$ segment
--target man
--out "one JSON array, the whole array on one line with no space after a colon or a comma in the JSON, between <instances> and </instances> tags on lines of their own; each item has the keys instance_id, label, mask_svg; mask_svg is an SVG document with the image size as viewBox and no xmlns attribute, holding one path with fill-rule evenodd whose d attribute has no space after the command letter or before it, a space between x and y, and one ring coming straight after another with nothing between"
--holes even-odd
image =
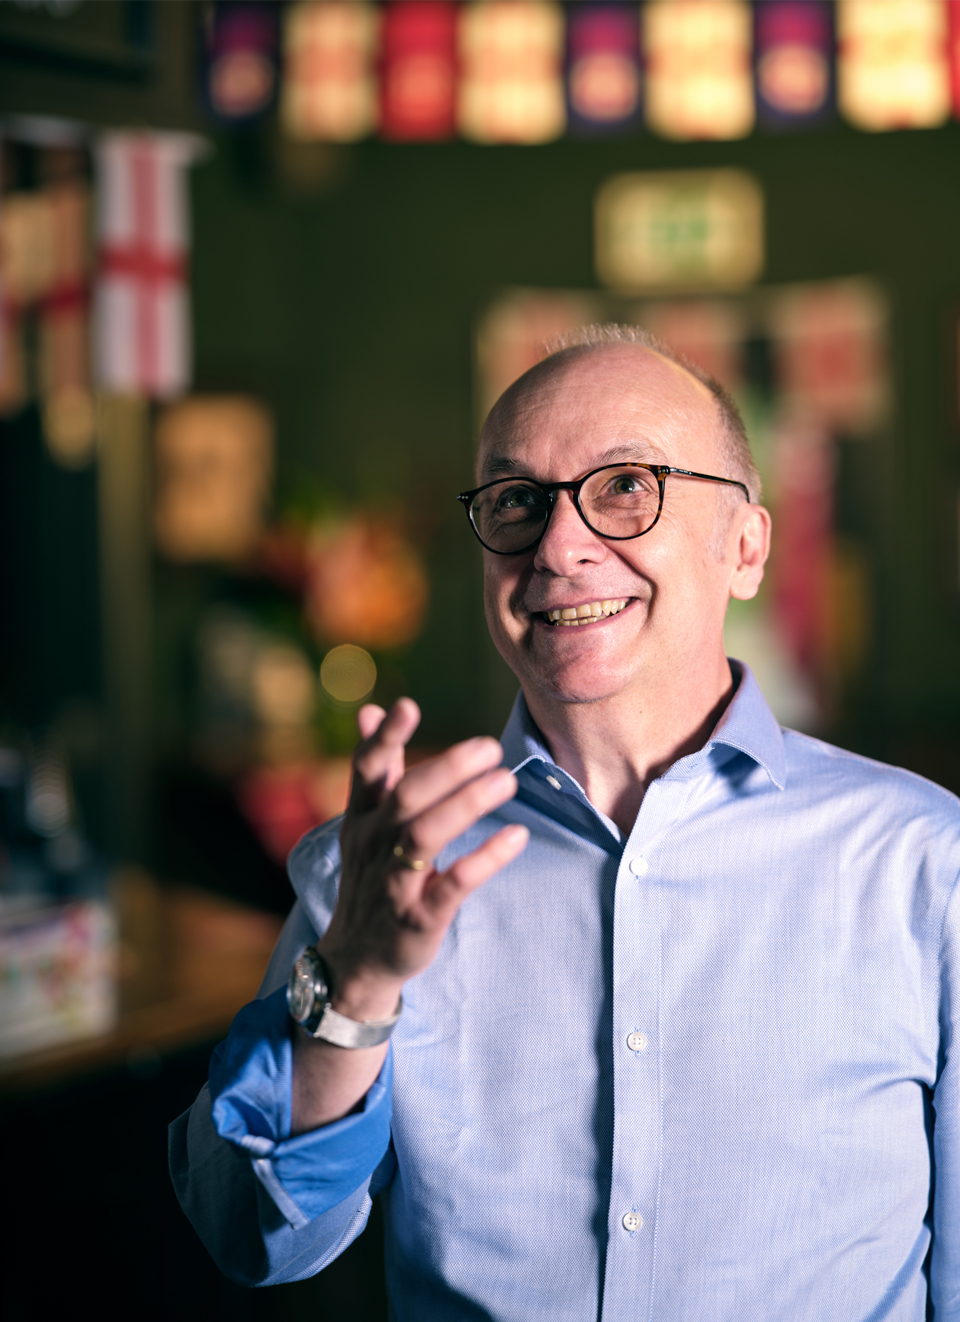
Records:
<instances>
[{"instance_id":1,"label":"man","mask_svg":"<svg viewBox=\"0 0 960 1322\"><path fill-rule=\"evenodd\" d=\"M957 968L960 815L956 799L931 784L778 727L748 670L723 656L722 629L727 600L756 594L771 529L737 413L721 390L638 330L591 327L520 378L495 406L482 432L477 491L463 495L484 553L486 617L495 643L522 686L502 743L473 739L404 774L403 750L419 719L413 702L364 709L347 818L311 833L290 858L298 900L265 981L263 998L240 1014L194 1109L172 1127L172 1168L181 1200L222 1269L251 1285L302 1278L324 1267L364 1226L373 1193L383 1190L390 1303L397 1319L658 1319L664 1322L910 1320L960 1318L957 1066L952 1047ZM303 947L291 990L292 1028L282 986Z\"/></svg>"}]
</instances>

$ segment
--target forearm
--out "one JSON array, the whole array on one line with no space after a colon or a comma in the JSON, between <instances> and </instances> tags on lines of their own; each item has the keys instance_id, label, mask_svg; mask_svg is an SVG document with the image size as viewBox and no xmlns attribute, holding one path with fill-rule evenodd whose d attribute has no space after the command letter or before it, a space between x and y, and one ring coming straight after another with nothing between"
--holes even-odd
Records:
<instances>
[{"instance_id":1,"label":"forearm","mask_svg":"<svg viewBox=\"0 0 960 1322\"><path fill-rule=\"evenodd\" d=\"M296 1029L293 1057L293 1076L291 1122L291 1135L295 1136L332 1123L360 1109L364 1098L379 1074L388 1048L387 1043L371 1048L346 1049L310 1038L301 1027Z\"/></svg>"},{"instance_id":2,"label":"forearm","mask_svg":"<svg viewBox=\"0 0 960 1322\"><path fill-rule=\"evenodd\" d=\"M291 1134L295 1136L332 1123L360 1109L364 1098L380 1073L387 1051L387 1043L365 1048L345 1048L314 1037L298 1026L294 1032L293 1067L291 1106ZM328 934L317 946L336 973L330 1002L334 1010L354 1021L386 1020L395 1012L401 994L402 980L379 973L349 972L336 957Z\"/></svg>"}]
</instances>

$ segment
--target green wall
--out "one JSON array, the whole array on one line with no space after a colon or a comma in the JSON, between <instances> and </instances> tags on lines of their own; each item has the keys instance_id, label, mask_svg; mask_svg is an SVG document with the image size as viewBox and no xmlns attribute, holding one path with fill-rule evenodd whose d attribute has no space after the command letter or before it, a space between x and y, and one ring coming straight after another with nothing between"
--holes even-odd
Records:
<instances>
[{"instance_id":1,"label":"green wall","mask_svg":"<svg viewBox=\"0 0 960 1322\"><path fill-rule=\"evenodd\" d=\"M194 300L198 389L249 389L265 395L279 419L279 503L313 482L352 498L401 497L412 511L428 556L434 595L426 631L384 680L383 697L405 686L425 707L424 743L437 744L477 729L498 730L514 686L492 655L481 616L478 553L453 498L470 480L475 425L472 380L472 329L479 312L502 286L589 287L593 284L591 203L599 183L619 170L742 166L759 177L767 197L767 283L867 274L882 280L892 301L895 418L883 439L840 447L840 524L867 544L873 574L875 631L870 665L847 704L836 739L918 767L960 789L960 607L957 524L960 446L956 416L955 316L960 306L960 127L871 136L845 126L725 144L670 144L644 135L608 142L566 141L538 148L368 144L291 153L271 122L216 139L213 158L194 171ZM203 6L187 0L150 4L100 0L62 23L41 9L0 15L0 111L77 116L95 123L202 129L195 74ZM7 580L16 581L16 627L23 639L40 638L52 596L15 568L43 556L62 596L71 580L74 545L39 537L45 519L61 527L51 483L76 505L74 521L94 527L92 479L29 476L39 439L4 428L9 507L22 512L6 520ZM186 733L184 655L192 621L216 584L206 571L179 572L157 565L157 732L163 756L176 755ZM20 669L37 691L13 721L39 720L73 692L94 692L91 676L35 668L24 640ZM96 609L90 602L84 628L57 627L50 655L96 661ZM122 41L128 47L108 60L95 41Z\"/></svg>"},{"instance_id":2,"label":"green wall","mask_svg":"<svg viewBox=\"0 0 960 1322\"><path fill-rule=\"evenodd\" d=\"M870 136L837 125L828 130L724 144L670 144L645 136L610 142L564 142L537 148L364 144L330 154L327 183L313 196L295 195L285 183L271 126L222 139L213 160L196 170L194 280L198 384L260 389L272 403L279 419L281 494L308 473L349 496L382 489L401 491L427 523L433 602L427 631L402 664L410 691L425 705L427 742L436 742L500 722L509 688L491 668L479 604L477 555L452 496L469 482L473 442L472 325L496 289L508 285L593 287L591 203L598 185L616 170L742 166L758 176L767 198L767 283L867 274L883 281L892 302L895 419L883 440L844 447L840 509L869 543L875 590L873 656L841 734L858 747L895 752L907 733L936 742L960 725L960 613L958 609L956 506L958 464L952 312L960 305L960 128Z\"/></svg>"}]
</instances>

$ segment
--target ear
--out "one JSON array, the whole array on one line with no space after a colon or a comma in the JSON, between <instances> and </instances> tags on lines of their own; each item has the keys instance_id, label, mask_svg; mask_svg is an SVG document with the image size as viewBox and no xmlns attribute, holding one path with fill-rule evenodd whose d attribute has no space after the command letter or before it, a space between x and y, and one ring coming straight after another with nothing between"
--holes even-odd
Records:
<instances>
[{"instance_id":1,"label":"ear","mask_svg":"<svg viewBox=\"0 0 960 1322\"><path fill-rule=\"evenodd\" d=\"M729 591L731 598L747 601L756 595L764 575L764 567L769 554L772 522L769 512L762 505L750 504L735 520L730 532L733 570L730 579Z\"/></svg>"}]
</instances>

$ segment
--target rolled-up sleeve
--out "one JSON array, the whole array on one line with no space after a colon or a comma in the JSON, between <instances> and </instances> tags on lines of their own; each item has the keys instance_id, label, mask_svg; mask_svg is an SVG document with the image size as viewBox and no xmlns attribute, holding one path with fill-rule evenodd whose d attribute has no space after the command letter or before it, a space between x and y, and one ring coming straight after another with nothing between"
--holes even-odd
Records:
<instances>
[{"instance_id":1,"label":"rolled-up sleeve","mask_svg":"<svg viewBox=\"0 0 960 1322\"><path fill-rule=\"evenodd\" d=\"M367 1095L362 1110L328 1126L290 1138L292 1047L282 989L243 1008L211 1062L210 1081L192 1108L170 1126L170 1169L180 1203L222 1272L246 1285L258 1285L299 1279L322 1269L363 1229L369 1212L371 1179L382 1168L379 1187L389 1179L392 1057L389 1052L380 1074Z\"/></svg>"},{"instance_id":2,"label":"rolled-up sleeve","mask_svg":"<svg viewBox=\"0 0 960 1322\"><path fill-rule=\"evenodd\" d=\"M335 1258L364 1228L376 1192L391 1180L395 1164L390 1143L393 1059L391 1050L360 1111L324 1127L291 1138L292 1036L285 996L285 977L296 955L326 927L335 894L328 886L308 905L301 899L288 917L257 1000L242 1008L212 1057L209 1081L192 1107L170 1126L169 1157L171 1176L180 1204L221 1271L243 1285L267 1285L312 1276ZM330 877L330 855L318 849L324 829L299 847L301 855L310 850L324 865L321 876Z\"/></svg>"}]
</instances>

